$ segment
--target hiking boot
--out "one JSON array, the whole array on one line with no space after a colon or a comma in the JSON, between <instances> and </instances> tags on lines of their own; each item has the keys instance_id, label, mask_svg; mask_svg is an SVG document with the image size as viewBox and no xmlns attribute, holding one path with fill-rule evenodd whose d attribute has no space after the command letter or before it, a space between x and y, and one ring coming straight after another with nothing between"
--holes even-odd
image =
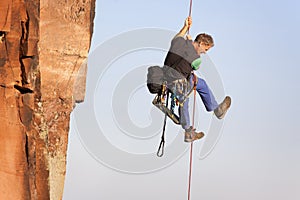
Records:
<instances>
[{"instance_id":1,"label":"hiking boot","mask_svg":"<svg viewBox=\"0 0 300 200\"><path fill-rule=\"evenodd\" d=\"M196 140L201 139L204 135L204 133L202 132L196 132L196 129L194 129L191 127L185 130L185 134L184 141L187 142L192 142Z\"/></svg>"},{"instance_id":2,"label":"hiking boot","mask_svg":"<svg viewBox=\"0 0 300 200\"><path fill-rule=\"evenodd\" d=\"M214 113L218 119L223 119L225 115L231 104L231 98L228 96L227 95L221 104L219 104L219 105L214 111Z\"/></svg>"}]
</instances>

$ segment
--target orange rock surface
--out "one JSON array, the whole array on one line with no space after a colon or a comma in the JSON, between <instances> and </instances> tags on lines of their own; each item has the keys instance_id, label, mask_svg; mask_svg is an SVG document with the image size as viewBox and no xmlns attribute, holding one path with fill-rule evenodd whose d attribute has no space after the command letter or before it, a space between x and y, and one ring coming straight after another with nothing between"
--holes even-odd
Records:
<instances>
[{"instance_id":1,"label":"orange rock surface","mask_svg":"<svg viewBox=\"0 0 300 200\"><path fill-rule=\"evenodd\" d=\"M88 54L92 33L95 4L95 0L70 0L66 1L56 0L1 0L0 5L0 118L0 199L12 200L43 199L57 200L62 198L63 188L66 169L66 160L70 114L76 100L74 96L74 84L80 68L86 59Z\"/></svg>"}]
</instances>

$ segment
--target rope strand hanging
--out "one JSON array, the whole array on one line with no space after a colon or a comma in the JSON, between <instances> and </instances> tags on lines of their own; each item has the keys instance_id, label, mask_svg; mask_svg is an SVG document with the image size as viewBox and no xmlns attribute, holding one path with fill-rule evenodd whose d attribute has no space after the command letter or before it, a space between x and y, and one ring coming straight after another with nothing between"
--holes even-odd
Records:
<instances>
[{"instance_id":1,"label":"rope strand hanging","mask_svg":"<svg viewBox=\"0 0 300 200\"><path fill-rule=\"evenodd\" d=\"M189 175L188 192L188 200L190 200L191 194L191 188L192 172L192 167L193 159L192 161L193 155L193 142L191 142L190 149L190 154L189 171ZM194 92L194 97L193 108L192 125L193 130L194 129L195 115L196 98L196 89L195 82L196 77L197 76L193 75ZM192 5L193 1L191 0L190 0L189 13L189 17L191 17L192 13ZM190 28L189 28L187 33L189 34Z\"/></svg>"},{"instance_id":2,"label":"rope strand hanging","mask_svg":"<svg viewBox=\"0 0 300 200\"><path fill-rule=\"evenodd\" d=\"M192 0L190 0L190 5L189 12L189 16L191 16L192 12L192 2L193 4Z\"/></svg>"},{"instance_id":3,"label":"rope strand hanging","mask_svg":"<svg viewBox=\"0 0 300 200\"><path fill-rule=\"evenodd\" d=\"M189 171L189 176L188 193L188 200L190 200L191 188L192 171L192 166L193 150L193 142L191 142L190 149L190 154ZM196 99L196 76L193 74L194 93L193 109L192 120L192 127L194 130L195 119L195 115Z\"/></svg>"},{"instance_id":4,"label":"rope strand hanging","mask_svg":"<svg viewBox=\"0 0 300 200\"><path fill-rule=\"evenodd\" d=\"M190 0L189 13L189 17L191 17L192 13L192 2L193 4L192 0ZM188 28L187 34L189 34L189 30Z\"/></svg>"}]
</instances>

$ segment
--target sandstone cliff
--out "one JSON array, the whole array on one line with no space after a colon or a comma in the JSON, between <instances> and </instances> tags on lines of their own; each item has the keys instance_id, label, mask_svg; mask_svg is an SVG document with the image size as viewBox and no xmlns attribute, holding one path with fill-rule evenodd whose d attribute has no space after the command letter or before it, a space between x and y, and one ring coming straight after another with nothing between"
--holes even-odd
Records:
<instances>
[{"instance_id":1,"label":"sandstone cliff","mask_svg":"<svg viewBox=\"0 0 300 200\"><path fill-rule=\"evenodd\" d=\"M0 0L0 7L0 121L0 199L12 200L43 199L57 200L62 198L63 189L66 166L66 153L68 141L69 124L70 114L76 100L74 96L74 84L80 68L88 54L93 27L95 0ZM83 95L79 92L80 100Z\"/></svg>"}]
</instances>

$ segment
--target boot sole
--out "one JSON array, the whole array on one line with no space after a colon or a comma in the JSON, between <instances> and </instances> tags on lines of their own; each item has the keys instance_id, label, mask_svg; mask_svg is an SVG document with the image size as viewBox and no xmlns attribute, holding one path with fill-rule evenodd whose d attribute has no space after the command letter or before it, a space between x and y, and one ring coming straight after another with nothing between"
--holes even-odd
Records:
<instances>
[{"instance_id":1,"label":"boot sole","mask_svg":"<svg viewBox=\"0 0 300 200\"><path fill-rule=\"evenodd\" d=\"M226 106L224 110L225 110L222 115L216 117L219 119L223 119L224 117L231 105L231 98L228 96L227 96L224 101L224 102Z\"/></svg>"}]
</instances>

